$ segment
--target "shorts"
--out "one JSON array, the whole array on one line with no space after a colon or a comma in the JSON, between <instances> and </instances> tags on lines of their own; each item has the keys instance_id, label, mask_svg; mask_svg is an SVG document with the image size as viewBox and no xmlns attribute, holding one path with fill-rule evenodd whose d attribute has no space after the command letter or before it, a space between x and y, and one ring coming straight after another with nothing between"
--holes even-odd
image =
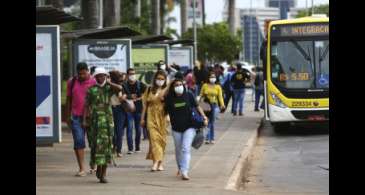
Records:
<instances>
[{"instance_id":1,"label":"shorts","mask_svg":"<svg viewBox=\"0 0 365 195\"><path fill-rule=\"evenodd\" d=\"M85 130L81 127L82 121L82 116L78 116L72 115L71 122L72 133L74 142L74 149L84 149L85 147Z\"/></svg>"}]
</instances>

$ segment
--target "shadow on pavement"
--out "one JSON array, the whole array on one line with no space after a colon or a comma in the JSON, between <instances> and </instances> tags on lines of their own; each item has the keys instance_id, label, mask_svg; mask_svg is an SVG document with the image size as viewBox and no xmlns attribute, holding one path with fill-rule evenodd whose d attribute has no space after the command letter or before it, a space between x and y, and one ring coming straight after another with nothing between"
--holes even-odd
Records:
<instances>
[{"instance_id":1,"label":"shadow on pavement","mask_svg":"<svg viewBox=\"0 0 365 195\"><path fill-rule=\"evenodd\" d=\"M305 136L320 135L324 135L329 134L329 127L328 123L315 124L309 123L293 124L295 125L289 124L287 124L277 128L275 128L271 125L269 121L264 121L260 129L259 128L260 136L278 136L282 137L289 136Z\"/></svg>"}]
</instances>

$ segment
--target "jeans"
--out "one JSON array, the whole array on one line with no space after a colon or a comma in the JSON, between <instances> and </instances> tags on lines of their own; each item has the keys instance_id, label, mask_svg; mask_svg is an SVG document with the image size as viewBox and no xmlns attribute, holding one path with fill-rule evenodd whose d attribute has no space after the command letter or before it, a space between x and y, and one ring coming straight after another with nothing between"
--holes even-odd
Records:
<instances>
[{"instance_id":1,"label":"jeans","mask_svg":"<svg viewBox=\"0 0 365 195\"><path fill-rule=\"evenodd\" d=\"M239 113L243 113L243 106L245 93L245 89L244 88L242 89L234 89L234 99L233 112L236 113L237 113L237 106L239 106Z\"/></svg>"},{"instance_id":2,"label":"jeans","mask_svg":"<svg viewBox=\"0 0 365 195\"><path fill-rule=\"evenodd\" d=\"M227 90L225 91L224 92L224 103L227 108L229 103L229 102L232 96L232 100L231 111L233 114L233 108L234 96L233 91Z\"/></svg>"},{"instance_id":3,"label":"jeans","mask_svg":"<svg viewBox=\"0 0 365 195\"><path fill-rule=\"evenodd\" d=\"M140 150L141 131L140 125L141 117L141 113L135 112L132 113L128 112L127 115L127 121L128 119L127 126L127 135L128 149L129 151L133 151L134 147L133 146L133 124L134 122L134 127L136 132L135 137L135 147L136 151Z\"/></svg>"},{"instance_id":4,"label":"jeans","mask_svg":"<svg viewBox=\"0 0 365 195\"><path fill-rule=\"evenodd\" d=\"M78 116L72 115L71 122L71 127L74 143L74 148L75 150L80 149L84 149L85 147L85 130L81 127L83 118L82 116Z\"/></svg>"},{"instance_id":5,"label":"jeans","mask_svg":"<svg viewBox=\"0 0 365 195\"><path fill-rule=\"evenodd\" d=\"M208 140L210 141L214 140L214 125L216 117L217 112L216 114L215 110L218 108L217 104L212 104L212 110L209 115L208 130L207 135L206 133L206 138L207 142Z\"/></svg>"},{"instance_id":6,"label":"jeans","mask_svg":"<svg viewBox=\"0 0 365 195\"><path fill-rule=\"evenodd\" d=\"M143 139L148 139L149 135L148 137L148 133L147 128L142 128L143 135Z\"/></svg>"},{"instance_id":7,"label":"jeans","mask_svg":"<svg viewBox=\"0 0 365 195\"><path fill-rule=\"evenodd\" d=\"M117 105L119 106L112 107L114 123L114 131L113 144L116 148L117 153L121 153L122 149L122 143L124 132L124 125L126 118L126 114L121 105Z\"/></svg>"},{"instance_id":8,"label":"jeans","mask_svg":"<svg viewBox=\"0 0 365 195\"><path fill-rule=\"evenodd\" d=\"M186 175L188 172L190 164L191 154L191 147L194 138L196 134L196 129L192 128L188 128L185 132L180 132L172 131L172 135L174 140L175 148L175 155L178 168L181 172L181 173Z\"/></svg>"},{"instance_id":9,"label":"jeans","mask_svg":"<svg viewBox=\"0 0 365 195\"><path fill-rule=\"evenodd\" d=\"M259 100L260 102L260 97L264 95L264 93L263 89L256 89L255 92L255 110L258 110ZM263 100L262 100L260 108L263 109L264 109L265 100L263 97Z\"/></svg>"}]
</instances>

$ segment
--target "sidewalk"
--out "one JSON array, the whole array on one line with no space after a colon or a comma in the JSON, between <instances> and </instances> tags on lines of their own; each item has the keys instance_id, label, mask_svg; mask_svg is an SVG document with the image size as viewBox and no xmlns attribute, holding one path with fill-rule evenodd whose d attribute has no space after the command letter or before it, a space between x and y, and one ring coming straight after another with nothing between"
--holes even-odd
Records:
<instances>
[{"instance_id":1,"label":"sidewalk","mask_svg":"<svg viewBox=\"0 0 365 195\"><path fill-rule=\"evenodd\" d=\"M164 163L165 171L159 172L150 172L151 161L145 160L146 153L148 149L148 141L142 141L141 146L142 152L130 155L126 154L126 142L124 136L123 145L123 158L116 158L117 167L110 167L108 171L109 184L99 184L94 174L80 178L72 176L77 172L77 165L73 150L72 135L68 132L63 131L63 142L59 144L54 144L53 148L36 148L36 190L38 195L58 194L83 195L87 195L106 194L110 195L117 194L154 194L158 195L167 194L217 194L221 195L226 194L242 194L242 192L229 191L224 189L231 175L236 163L250 136L256 131L263 116L263 111L257 112L253 112L253 102L251 102L251 95L247 94L245 106L245 116L231 116L229 108L226 113L220 115L220 119L216 121L216 143L212 145L204 145L198 150L192 149L192 154L190 176L192 180L184 181L176 177L176 166L173 141L171 135L168 136L168 143ZM87 148L86 153L86 165L88 165L89 159L89 151Z\"/></svg>"}]
</instances>

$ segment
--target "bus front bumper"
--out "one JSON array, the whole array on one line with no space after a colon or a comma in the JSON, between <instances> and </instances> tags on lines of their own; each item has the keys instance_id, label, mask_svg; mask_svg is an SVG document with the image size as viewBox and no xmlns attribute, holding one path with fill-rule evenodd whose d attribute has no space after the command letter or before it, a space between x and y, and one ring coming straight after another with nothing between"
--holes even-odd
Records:
<instances>
[{"instance_id":1,"label":"bus front bumper","mask_svg":"<svg viewBox=\"0 0 365 195\"><path fill-rule=\"evenodd\" d=\"M280 122L311 121L328 121L329 119L329 109L327 108L307 108L303 109L293 108L283 108L273 105L269 105L269 117L271 122Z\"/></svg>"}]
</instances>

